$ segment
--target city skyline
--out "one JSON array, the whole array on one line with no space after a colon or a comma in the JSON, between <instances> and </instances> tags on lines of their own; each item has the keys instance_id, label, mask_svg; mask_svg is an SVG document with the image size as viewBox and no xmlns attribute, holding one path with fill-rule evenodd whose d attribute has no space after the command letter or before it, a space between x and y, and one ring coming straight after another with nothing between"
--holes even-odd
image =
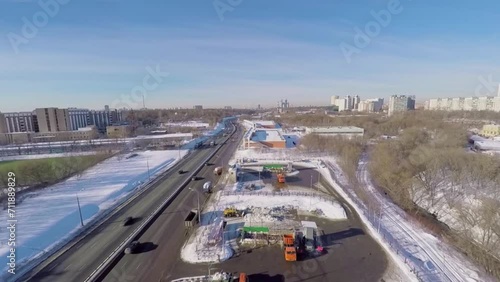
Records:
<instances>
[{"instance_id":1,"label":"city skyline","mask_svg":"<svg viewBox=\"0 0 500 282\"><path fill-rule=\"evenodd\" d=\"M500 19L494 15L500 3L488 0L486 5L464 2L460 5L439 5L432 3L401 1L389 21L379 20L380 32L348 59L342 46L353 46L355 37L385 11L390 10L389 1L363 1L359 3L331 3L323 0L314 5L281 1L245 1L220 16L211 1L197 5L184 2L175 3L155 1L148 5L119 1L120 9L115 14L118 2L106 1L68 2L29 40L15 41L15 35L23 35L23 17L30 21L37 11L43 11L36 1L1 1L0 8L10 11L2 23L7 35L0 42L0 52L3 94L2 112L22 111L38 107L52 106L62 108L77 105L86 108L99 108L104 104L127 101L134 108L141 108L142 102L135 90L144 85L144 80L149 74L145 105L149 108L191 107L198 104L211 107L230 105L234 107L272 106L285 96L296 105L327 105L330 96L351 94L366 97L379 97L387 99L394 94L416 95L418 102L440 97L473 96L480 85L500 82L500 58L495 49L500 43L495 27L500 25ZM483 87L480 95L495 95L496 90L489 94L489 87ZM314 12L314 19L308 14Z\"/></svg>"}]
</instances>

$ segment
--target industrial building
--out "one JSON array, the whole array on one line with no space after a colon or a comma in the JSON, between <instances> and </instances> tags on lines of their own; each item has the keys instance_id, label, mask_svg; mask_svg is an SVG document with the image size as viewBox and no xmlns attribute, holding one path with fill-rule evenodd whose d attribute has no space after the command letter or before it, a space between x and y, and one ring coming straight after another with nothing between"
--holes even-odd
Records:
<instances>
[{"instance_id":1,"label":"industrial building","mask_svg":"<svg viewBox=\"0 0 500 282\"><path fill-rule=\"evenodd\" d=\"M350 138L353 137L362 137L364 134L364 129L362 128L350 126L345 127L339 126L335 126L337 127L307 127L304 131L308 134L315 134L326 135L341 136Z\"/></svg>"},{"instance_id":2,"label":"industrial building","mask_svg":"<svg viewBox=\"0 0 500 282\"><path fill-rule=\"evenodd\" d=\"M243 123L249 129L243 139L246 148L257 148L261 147L278 148L286 148L286 140L282 133L282 129L279 124L275 123L274 121L256 120L244 120Z\"/></svg>"},{"instance_id":3,"label":"industrial building","mask_svg":"<svg viewBox=\"0 0 500 282\"><path fill-rule=\"evenodd\" d=\"M390 116L398 112L405 112L411 110L415 110L415 96L397 95L392 95L390 98L389 102L389 106L388 115Z\"/></svg>"}]
</instances>

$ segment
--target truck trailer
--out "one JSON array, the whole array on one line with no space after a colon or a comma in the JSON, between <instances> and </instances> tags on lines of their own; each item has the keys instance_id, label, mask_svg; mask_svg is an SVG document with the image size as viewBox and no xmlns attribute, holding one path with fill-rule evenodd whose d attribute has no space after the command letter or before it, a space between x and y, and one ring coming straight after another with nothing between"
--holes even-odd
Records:
<instances>
[{"instance_id":1,"label":"truck trailer","mask_svg":"<svg viewBox=\"0 0 500 282\"><path fill-rule=\"evenodd\" d=\"M285 260L288 261L297 261L297 251L295 245L295 239L294 234L287 234L283 235L284 252Z\"/></svg>"}]
</instances>

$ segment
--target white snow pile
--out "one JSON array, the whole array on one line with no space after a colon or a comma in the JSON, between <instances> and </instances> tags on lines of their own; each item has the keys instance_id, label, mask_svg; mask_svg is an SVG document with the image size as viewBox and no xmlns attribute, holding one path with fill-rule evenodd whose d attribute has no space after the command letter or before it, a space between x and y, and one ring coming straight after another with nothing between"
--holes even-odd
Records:
<instances>
[{"instance_id":1,"label":"white snow pile","mask_svg":"<svg viewBox=\"0 0 500 282\"><path fill-rule=\"evenodd\" d=\"M337 201L331 200L327 200L326 198L307 196L287 195L269 193L264 195L241 194L220 196L216 210L222 210L227 207L234 207L241 210L255 208L273 208L285 206L290 206L300 211L316 212L318 209L322 211L322 216L334 220L344 220L348 218L344 209ZM215 209L212 205L209 209Z\"/></svg>"},{"instance_id":2,"label":"white snow pile","mask_svg":"<svg viewBox=\"0 0 500 282\"><path fill-rule=\"evenodd\" d=\"M31 259L47 251L56 244L71 238L80 230L80 220L77 202L78 197L84 223L88 223L104 211L117 204L142 187L148 178L161 173L176 163L178 157L186 155L186 150L156 151L137 152L138 156L128 159L123 156L113 157L87 170L81 174L70 178L65 181L32 194L16 207L17 230L23 230L16 235L16 258L18 265L24 261ZM7 254L9 250L6 240L8 237L7 220L0 221L0 265L7 266ZM0 210L1 218L7 218L7 210Z\"/></svg>"},{"instance_id":3,"label":"white snow pile","mask_svg":"<svg viewBox=\"0 0 500 282\"><path fill-rule=\"evenodd\" d=\"M232 248L228 244L228 242L225 243L219 242L215 244L209 244L209 236L206 236L214 226L210 225L207 226L201 226L197 229L195 234L191 237L187 244L182 248L181 253L181 259L187 262L192 263L220 262L227 260L232 257L233 253Z\"/></svg>"}]
</instances>

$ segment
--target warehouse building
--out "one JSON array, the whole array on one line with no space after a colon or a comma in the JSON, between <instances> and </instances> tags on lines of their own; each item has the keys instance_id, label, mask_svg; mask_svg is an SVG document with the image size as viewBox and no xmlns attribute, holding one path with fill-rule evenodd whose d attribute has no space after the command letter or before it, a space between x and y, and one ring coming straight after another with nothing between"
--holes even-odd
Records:
<instances>
[{"instance_id":1,"label":"warehouse building","mask_svg":"<svg viewBox=\"0 0 500 282\"><path fill-rule=\"evenodd\" d=\"M345 127L339 126L335 127L307 127L305 131L308 134L317 134L324 135L341 136L350 138L353 137L362 137L364 134L364 129L362 128L350 126Z\"/></svg>"}]
</instances>

